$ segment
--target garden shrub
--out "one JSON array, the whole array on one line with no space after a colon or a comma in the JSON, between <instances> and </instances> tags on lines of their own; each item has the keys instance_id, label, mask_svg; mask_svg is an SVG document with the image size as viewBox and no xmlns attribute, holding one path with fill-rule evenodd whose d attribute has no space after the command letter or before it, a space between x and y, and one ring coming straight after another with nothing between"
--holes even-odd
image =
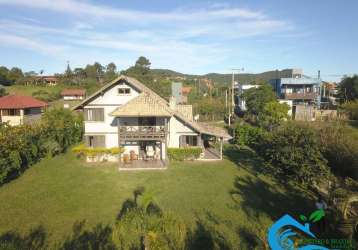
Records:
<instances>
[{"instance_id":1,"label":"garden shrub","mask_svg":"<svg viewBox=\"0 0 358 250\"><path fill-rule=\"evenodd\" d=\"M259 153L265 160L268 164L271 173L276 176L280 180L284 182L290 180L294 180L303 184L312 184L325 178L329 175L329 170L326 164L327 162L321 153L319 141L315 132L312 128L291 123L289 123L277 129L273 132L271 137L267 137L261 144Z\"/></svg>"},{"instance_id":2,"label":"garden shrub","mask_svg":"<svg viewBox=\"0 0 358 250\"><path fill-rule=\"evenodd\" d=\"M192 160L199 158L201 153L202 153L202 148L200 147L187 147L185 148L168 148L168 158L171 160L177 161Z\"/></svg>"},{"instance_id":3,"label":"garden shrub","mask_svg":"<svg viewBox=\"0 0 358 250\"><path fill-rule=\"evenodd\" d=\"M187 231L187 227L182 220L169 213L164 213L155 201L153 195L145 191L144 188L140 187L133 192L133 199L128 199L123 203L114 226L112 235L112 239L119 249L151 249L155 250L168 249L185 249Z\"/></svg>"},{"instance_id":4,"label":"garden shrub","mask_svg":"<svg viewBox=\"0 0 358 250\"><path fill-rule=\"evenodd\" d=\"M33 91L32 95L34 98L47 102L55 101L56 100L61 98L60 93L59 91L55 92L50 92L43 90L39 90L34 92Z\"/></svg>"},{"instance_id":5,"label":"garden shrub","mask_svg":"<svg viewBox=\"0 0 358 250\"><path fill-rule=\"evenodd\" d=\"M243 146L245 145L253 148L258 144L260 139L263 135L264 131L261 128L249 125L250 124L238 124L235 129L235 134L234 143Z\"/></svg>"},{"instance_id":6,"label":"garden shrub","mask_svg":"<svg viewBox=\"0 0 358 250\"><path fill-rule=\"evenodd\" d=\"M339 107L341 109L347 113L349 117L349 119L354 120L358 120L358 100L353 100L355 101L350 101L343 104Z\"/></svg>"},{"instance_id":7,"label":"garden shrub","mask_svg":"<svg viewBox=\"0 0 358 250\"><path fill-rule=\"evenodd\" d=\"M114 155L118 155L124 152L124 148L123 147L119 147L107 148L99 147L95 148L87 147L83 144L81 144L74 147L73 146L72 151L78 156L98 156L106 154Z\"/></svg>"},{"instance_id":8,"label":"garden shrub","mask_svg":"<svg viewBox=\"0 0 358 250\"><path fill-rule=\"evenodd\" d=\"M5 124L0 126L0 184L1 184L10 179L19 175L27 168L47 155L53 156L61 152L64 152L70 146L82 140L82 121L79 115L75 114L68 110L58 109L53 109L46 112L43 116L42 120L38 123L33 125L9 126Z\"/></svg>"},{"instance_id":9,"label":"garden shrub","mask_svg":"<svg viewBox=\"0 0 358 250\"><path fill-rule=\"evenodd\" d=\"M349 127L338 124L323 127L318 130L320 137L320 141L322 146L321 150L324 156L328 161L328 165L332 170L336 174L342 177L350 177L358 181L358 137Z\"/></svg>"}]
</instances>

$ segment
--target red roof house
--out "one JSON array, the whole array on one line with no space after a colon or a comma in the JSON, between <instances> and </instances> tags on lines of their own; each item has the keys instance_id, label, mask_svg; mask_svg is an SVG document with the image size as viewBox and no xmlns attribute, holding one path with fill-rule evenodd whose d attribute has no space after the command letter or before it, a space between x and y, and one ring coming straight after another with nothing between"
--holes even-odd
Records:
<instances>
[{"instance_id":1,"label":"red roof house","mask_svg":"<svg viewBox=\"0 0 358 250\"><path fill-rule=\"evenodd\" d=\"M41 118L43 108L47 106L47 103L36 99L30 96L8 95L9 96L0 97L0 122L7 122L11 125L20 125L33 122Z\"/></svg>"},{"instance_id":2,"label":"red roof house","mask_svg":"<svg viewBox=\"0 0 358 250\"><path fill-rule=\"evenodd\" d=\"M43 107L47 106L47 103L36 99L30 96L29 96L10 95L6 96L0 97L0 109L23 109L30 108Z\"/></svg>"}]
</instances>

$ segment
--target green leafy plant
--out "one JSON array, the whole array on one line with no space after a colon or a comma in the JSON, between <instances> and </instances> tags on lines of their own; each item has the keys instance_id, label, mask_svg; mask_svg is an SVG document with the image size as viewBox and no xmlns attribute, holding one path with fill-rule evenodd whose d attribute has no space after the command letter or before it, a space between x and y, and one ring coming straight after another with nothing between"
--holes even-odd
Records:
<instances>
[{"instance_id":1,"label":"green leafy plant","mask_svg":"<svg viewBox=\"0 0 358 250\"><path fill-rule=\"evenodd\" d=\"M185 148L168 148L168 156L170 160L179 161L189 160L193 160L199 158L201 153L202 153L202 148L200 147L189 147Z\"/></svg>"}]
</instances>

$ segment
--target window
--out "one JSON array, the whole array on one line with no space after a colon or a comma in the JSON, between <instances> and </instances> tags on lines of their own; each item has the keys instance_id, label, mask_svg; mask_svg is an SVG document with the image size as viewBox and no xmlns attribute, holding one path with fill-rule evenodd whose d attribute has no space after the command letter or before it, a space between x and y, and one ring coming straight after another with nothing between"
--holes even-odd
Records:
<instances>
[{"instance_id":1,"label":"window","mask_svg":"<svg viewBox=\"0 0 358 250\"><path fill-rule=\"evenodd\" d=\"M103 135L92 135L88 136L85 136L85 138L86 146L89 147L95 148L98 147L105 147L105 136Z\"/></svg>"},{"instance_id":2,"label":"window","mask_svg":"<svg viewBox=\"0 0 358 250\"><path fill-rule=\"evenodd\" d=\"M197 136L186 136L186 144L189 146L197 146Z\"/></svg>"},{"instance_id":3,"label":"window","mask_svg":"<svg viewBox=\"0 0 358 250\"><path fill-rule=\"evenodd\" d=\"M88 109L84 109L85 119L85 121L104 121L104 109L102 108L90 108Z\"/></svg>"},{"instance_id":4,"label":"window","mask_svg":"<svg viewBox=\"0 0 358 250\"><path fill-rule=\"evenodd\" d=\"M119 88L118 90L118 94L122 95L126 95L130 94L130 90L132 89L129 88Z\"/></svg>"},{"instance_id":5,"label":"window","mask_svg":"<svg viewBox=\"0 0 358 250\"><path fill-rule=\"evenodd\" d=\"M2 111L2 115L5 116L20 116L20 110L18 109L5 109L3 110Z\"/></svg>"},{"instance_id":6,"label":"window","mask_svg":"<svg viewBox=\"0 0 358 250\"><path fill-rule=\"evenodd\" d=\"M180 141L180 147L197 146L198 146L198 137L196 136L182 135L182 137L181 135L179 139Z\"/></svg>"},{"instance_id":7,"label":"window","mask_svg":"<svg viewBox=\"0 0 358 250\"><path fill-rule=\"evenodd\" d=\"M24 111L24 115L32 115L41 114L41 108L31 108L29 109L25 109Z\"/></svg>"}]
</instances>

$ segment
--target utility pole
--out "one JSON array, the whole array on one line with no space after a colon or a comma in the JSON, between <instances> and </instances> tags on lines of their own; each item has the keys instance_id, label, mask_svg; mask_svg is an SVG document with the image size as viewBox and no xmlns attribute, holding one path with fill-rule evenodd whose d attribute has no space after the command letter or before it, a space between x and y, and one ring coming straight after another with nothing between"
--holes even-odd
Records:
<instances>
[{"instance_id":1,"label":"utility pole","mask_svg":"<svg viewBox=\"0 0 358 250\"><path fill-rule=\"evenodd\" d=\"M228 90L225 90L225 107L227 111L228 103Z\"/></svg>"}]
</instances>

